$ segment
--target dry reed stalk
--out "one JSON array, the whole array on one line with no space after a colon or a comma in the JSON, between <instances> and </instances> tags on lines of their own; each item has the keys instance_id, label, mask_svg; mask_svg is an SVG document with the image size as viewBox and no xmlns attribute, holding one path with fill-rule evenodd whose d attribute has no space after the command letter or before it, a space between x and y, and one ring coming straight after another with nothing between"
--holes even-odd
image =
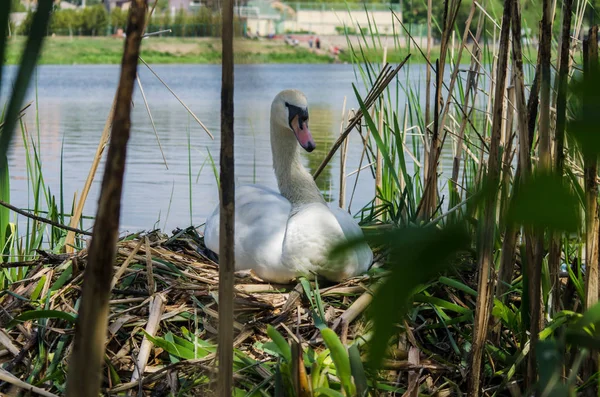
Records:
<instances>
[{"instance_id":1,"label":"dry reed stalk","mask_svg":"<svg viewBox=\"0 0 600 397\"><path fill-rule=\"evenodd\" d=\"M137 69L137 62L145 20L147 4L146 0L136 0L132 2L128 20L127 36L125 42L119 86L116 97L112 138L110 144L94 228L94 234L89 251L89 259L85 274L80 308L76 326L73 350L71 355L67 383L66 397L98 397L101 380L100 371L104 356L111 279L116 252L120 211L120 204L125 166L127 143L129 138L131 102Z\"/></svg>"},{"instance_id":2,"label":"dry reed stalk","mask_svg":"<svg viewBox=\"0 0 600 397\"><path fill-rule=\"evenodd\" d=\"M375 190L375 206L380 207L382 203L380 194L381 194L382 183L383 161L381 150L377 145L376 160L376 167ZM380 96L379 101L379 112L378 129L380 136L384 135L383 131L384 117L384 100L383 96ZM387 44L384 48L382 64L382 70L387 63ZM380 221L382 213L379 213L377 217Z\"/></svg>"},{"instance_id":3,"label":"dry reed stalk","mask_svg":"<svg viewBox=\"0 0 600 397\"><path fill-rule=\"evenodd\" d=\"M154 337L160 323L165 308L164 305L164 297L160 294L156 294L150 302L148 321L145 328L145 332L150 336ZM136 364L131 379L131 383L141 378L144 373L150 354L153 344L145 335L144 337L138 353L137 360L133 360Z\"/></svg>"},{"instance_id":4,"label":"dry reed stalk","mask_svg":"<svg viewBox=\"0 0 600 397\"><path fill-rule=\"evenodd\" d=\"M598 240L599 236L598 223L598 189L597 178L598 174L597 165L597 158L592 155L584 155L584 170L586 209L585 213L586 225L586 270L585 274L586 280L586 289L585 308L588 309L598 302L599 285L599 255ZM588 38L584 40L583 46L584 58L584 81L593 79L597 77L599 71L598 56L598 26L593 26L589 31ZM598 354L593 354L584 366L584 374L590 376L598 370ZM596 100L586 93L582 101L587 102ZM593 390L589 390L588 395L594 395Z\"/></svg>"},{"instance_id":5,"label":"dry reed stalk","mask_svg":"<svg viewBox=\"0 0 600 397\"><path fill-rule=\"evenodd\" d=\"M93 181L105 147L108 143L110 136L110 132L115 112L115 108L117 99L117 95L115 95L102 134L85 183L78 202L70 222L70 227L75 228L78 224ZM67 253L73 253L74 251L75 232L69 231L66 236L65 241L65 249Z\"/></svg>"},{"instance_id":6,"label":"dry reed stalk","mask_svg":"<svg viewBox=\"0 0 600 397\"><path fill-rule=\"evenodd\" d=\"M364 100L365 109L370 109L380 95L381 95L388 85L395 77L411 56L409 53L399 65L393 70L387 65L382 70ZM359 109L346 128L341 136L336 140L327 154L313 175L313 179L317 179L351 131L359 124L363 116L362 110Z\"/></svg>"},{"instance_id":7,"label":"dry reed stalk","mask_svg":"<svg viewBox=\"0 0 600 397\"><path fill-rule=\"evenodd\" d=\"M569 71L571 40L570 36L572 21L572 12L573 0L564 0L562 11L562 24L561 45L557 89L556 104L555 157L554 167L557 174L562 176L564 171L564 151L566 120L566 110L567 84ZM560 235L555 233L552 237L550 244L548 261L552 286L552 301L551 308L553 312L561 311L560 279L559 279L561 259L561 242Z\"/></svg>"},{"instance_id":8,"label":"dry reed stalk","mask_svg":"<svg viewBox=\"0 0 600 397\"><path fill-rule=\"evenodd\" d=\"M22 210L10 204L0 200L0 205L7 208L16 213L39 222L43 223L48 224L54 227L72 232L74 234L80 234L90 236L92 236L92 233L76 228L68 226L63 225L59 223L43 217L38 216Z\"/></svg>"},{"instance_id":9,"label":"dry reed stalk","mask_svg":"<svg viewBox=\"0 0 600 397\"><path fill-rule=\"evenodd\" d=\"M202 128L209 136L211 139L215 139L211 133L198 117L195 114L179 97L168 85L154 70L151 66L140 57L139 59L151 72L180 103L186 110Z\"/></svg>"},{"instance_id":10,"label":"dry reed stalk","mask_svg":"<svg viewBox=\"0 0 600 397\"><path fill-rule=\"evenodd\" d=\"M221 100L221 141L220 164L220 215L219 264L219 286L218 345L217 349L219 370L218 371L218 394L222 397L230 397L233 390L233 359L234 291L234 279L235 265L234 246L235 196L234 173L234 64L233 41L233 0L224 0L222 11L222 77Z\"/></svg>"},{"instance_id":11,"label":"dry reed stalk","mask_svg":"<svg viewBox=\"0 0 600 397\"><path fill-rule=\"evenodd\" d=\"M462 41L456 59L456 63L453 69L448 90L449 92L453 92L456 81L459 73L463 50L467 45L467 41L469 34L472 21L475 11L476 7L475 3L473 3L469 12L469 14L465 23L465 29L463 33ZM447 116L449 112L452 96L448 94L442 113L440 120L440 124L443 128ZM469 85L471 81L467 81L467 85ZM467 104L462 105L466 108ZM468 97L464 98L468 101Z\"/></svg>"},{"instance_id":12,"label":"dry reed stalk","mask_svg":"<svg viewBox=\"0 0 600 397\"><path fill-rule=\"evenodd\" d=\"M517 121L517 126L519 145L519 153L517 170L515 175L515 179L513 193L510 199L511 201L515 195L516 190L521 182L527 179L530 172L530 154L529 137L527 123L527 109L525 101L525 89L523 67L523 61L521 37L521 14L519 2L513 2L512 21L512 37L513 79L515 95L515 106ZM512 278L515 261L517 240L519 233L519 226L510 222L506 227L504 235L498 281L496 289L496 297L502 301L506 301L504 295ZM528 246L531 240L528 234L526 240Z\"/></svg>"},{"instance_id":13,"label":"dry reed stalk","mask_svg":"<svg viewBox=\"0 0 600 397\"><path fill-rule=\"evenodd\" d=\"M425 129L424 133L427 138L428 135L428 131L430 123L431 97L431 68L427 67L426 70L426 86L425 119ZM427 38L426 59L428 64L431 65L431 60L432 32L432 0L428 0L427 5ZM424 145L424 180L427 180L429 169L428 160L429 156L428 149L428 145Z\"/></svg>"},{"instance_id":14,"label":"dry reed stalk","mask_svg":"<svg viewBox=\"0 0 600 397\"><path fill-rule=\"evenodd\" d=\"M111 283L111 290L114 289L115 285L117 284L119 280L127 269L132 260L137 253L141 246L144 241L143 239L140 239L137 244L135 248L131 252L125 261L124 261L116 272Z\"/></svg>"},{"instance_id":15,"label":"dry reed stalk","mask_svg":"<svg viewBox=\"0 0 600 397\"><path fill-rule=\"evenodd\" d=\"M341 146L340 157L340 195L339 199L338 204L340 208L344 208L345 202L345 191L346 179L345 175L346 169L346 159L347 141ZM347 97L345 95L342 108L342 113L340 125L340 136L344 130L345 121L345 117Z\"/></svg>"},{"instance_id":16,"label":"dry reed stalk","mask_svg":"<svg viewBox=\"0 0 600 397\"><path fill-rule=\"evenodd\" d=\"M139 88L142 98L154 131L157 141L166 169L168 169L168 165L162 146L154 121L148 102L146 98L144 90L140 79L138 74L136 81Z\"/></svg>"},{"instance_id":17,"label":"dry reed stalk","mask_svg":"<svg viewBox=\"0 0 600 397\"><path fill-rule=\"evenodd\" d=\"M45 390L22 381L10 373L0 367L0 381L2 381L12 385L26 392L33 393L37 394L44 397L58 397L58 395L48 392Z\"/></svg>"},{"instance_id":18,"label":"dry reed stalk","mask_svg":"<svg viewBox=\"0 0 600 397\"><path fill-rule=\"evenodd\" d=\"M145 239L146 263L146 268L148 283L148 294L152 296L156 292L155 281L153 271L153 265L150 244L148 237L146 235Z\"/></svg>"},{"instance_id":19,"label":"dry reed stalk","mask_svg":"<svg viewBox=\"0 0 600 397\"><path fill-rule=\"evenodd\" d=\"M309 382L304 363L302 345L297 338L291 338L291 346L292 360L291 367L293 386L296 396L301 397L311 397L312 395L309 384Z\"/></svg>"},{"instance_id":20,"label":"dry reed stalk","mask_svg":"<svg viewBox=\"0 0 600 397\"><path fill-rule=\"evenodd\" d=\"M515 135L513 131L516 109L513 105L515 101L514 72L511 83L507 90L507 105L504 110L505 112L505 122L504 135L502 139L503 152L502 165L503 174L502 175L500 198L499 212L500 225L503 226L508 212L510 191L510 183L512 175L511 161L514 153L513 146Z\"/></svg>"},{"instance_id":21,"label":"dry reed stalk","mask_svg":"<svg viewBox=\"0 0 600 397\"><path fill-rule=\"evenodd\" d=\"M108 143L110 136L110 131L115 112L116 96L115 96L108 114L102 134L83 189L79 200L70 222L70 227L75 228L80 220L88 194L97 171L98 166L105 148ZM149 69L165 86L184 107L209 135L213 139L211 134L193 112L189 109L160 77L155 73L153 69L140 58L140 59ZM74 245L75 233L72 231L68 231L65 241L65 249L68 254L74 252ZM140 82L140 89L155 132L161 153L166 166L168 168L158 135L154 127L154 123ZM145 31L156 7L158 0L155 0L147 18L144 30Z\"/></svg>"},{"instance_id":22,"label":"dry reed stalk","mask_svg":"<svg viewBox=\"0 0 600 397\"><path fill-rule=\"evenodd\" d=\"M468 74L465 92L465 100L464 107L467 108L470 102L470 93L473 92L473 106L477 97L479 77L478 76L481 64L481 60L482 52L480 51L478 43L481 38L481 35L483 31L483 17L480 16L476 35L474 40L473 51L471 54L471 65ZM464 115L461 120L460 127L457 139L457 147L455 155L453 159L452 174L451 179L453 182L451 185L451 190L452 188L457 196L458 194L458 181L465 134L467 122L470 122L470 115Z\"/></svg>"},{"instance_id":23,"label":"dry reed stalk","mask_svg":"<svg viewBox=\"0 0 600 397\"><path fill-rule=\"evenodd\" d=\"M504 5L502 21L493 112L492 131L488 164L487 178L491 191L486 194L483 208L484 214L482 235L478 258L478 293L475 312L473 335L473 342L470 360L470 370L468 378L468 395L475 397L480 395L480 382L483 352L487 336L493 293L493 252L495 237L496 199L496 193L500 178L501 170L499 160L499 146L502 129L502 109L505 96L506 82L506 76L508 68L508 57L512 3L516 0L507 0Z\"/></svg>"},{"instance_id":24,"label":"dry reed stalk","mask_svg":"<svg viewBox=\"0 0 600 397\"><path fill-rule=\"evenodd\" d=\"M420 207L421 212L419 212L421 218L428 221L432 218L437 208L438 202L438 161L442 138L441 137L444 125L441 119L440 108L442 105L442 90L447 51L456 14L460 1L454 0L444 0L443 28L440 49L440 57L436 62L435 74L436 78L433 127L429 142L429 149L426 155L426 166L427 170L424 175L425 185L423 196L423 203ZM452 94L450 90L448 97L452 99ZM450 2L452 2L452 9L450 10Z\"/></svg>"},{"instance_id":25,"label":"dry reed stalk","mask_svg":"<svg viewBox=\"0 0 600 397\"><path fill-rule=\"evenodd\" d=\"M552 27L551 12L551 0L543 0L543 15L540 28L540 45L539 49L540 83L539 122L539 171L544 172L551 172L550 109L551 55L551 31ZM539 333L543 325L543 304L541 291L542 263L544 251L544 229L535 230L535 244L533 261L528 263L527 269L529 273L528 283L530 302L530 344L531 348L528 358L527 385L533 386L537 380L537 363L536 350Z\"/></svg>"},{"instance_id":26,"label":"dry reed stalk","mask_svg":"<svg viewBox=\"0 0 600 397\"><path fill-rule=\"evenodd\" d=\"M337 319L333 322L332 327L333 330L336 330L340 325L349 324L357 318L361 313L365 311L370 304L373 298L373 295L378 288L378 284L374 284L370 290L363 293L359 298L355 300L349 308L345 310L343 314Z\"/></svg>"},{"instance_id":27,"label":"dry reed stalk","mask_svg":"<svg viewBox=\"0 0 600 397\"><path fill-rule=\"evenodd\" d=\"M408 386L406 391L403 395L403 397L418 397L419 393L419 373L415 369L420 366L420 352L418 348L414 346L409 348L408 359L408 363L413 366L413 370L409 370L408 377Z\"/></svg>"},{"instance_id":28,"label":"dry reed stalk","mask_svg":"<svg viewBox=\"0 0 600 397\"><path fill-rule=\"evenodd\" d=\"M367 130L365 138L363 141L363 147L357 170L353 172L357 174L353 185L352 192L348 206L348 211L351 211L351 207L357 186L358 182L358 179L363 168L371 167L372 163L368 164L364 167L363 166L364 157L367 153L370 135L370 130ZM360 136L362 136L361 126L360 123L357 127ZM348 176L352 175L354 173L350 173Z\"/></svg>"}]
</instances>

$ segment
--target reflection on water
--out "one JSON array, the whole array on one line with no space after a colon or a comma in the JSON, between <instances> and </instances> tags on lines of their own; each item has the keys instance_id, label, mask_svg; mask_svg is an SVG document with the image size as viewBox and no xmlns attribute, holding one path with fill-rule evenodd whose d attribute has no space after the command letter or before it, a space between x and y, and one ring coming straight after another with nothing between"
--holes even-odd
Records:
<instances>
[{"instance_id":1,"label":"reflection on water","mask_svg":"<svg viewBox=\"0 0 600 397\"><path fill-rule=\"evenodd\" d=\"M215 136L215 141L210 140L177 100L143 67L140 75L167 162L166 167L139 91L136 91L132 116L132 132L129 145L121 219L122 229L132 231L157 227L169 229L188 226L191 218L194 224L200 225L218 202L218 193L212 167L207 161L209 151L218 166L219 148L220 67L212 65L166 65L154 67L157 72L204 123ZM317 144L317 151L303 154L306 166L314 172L339 133L341 112L344 96L348 97L347 108L356 107L351 84L355 78L351 65L245 65L236 67L235 110L235 145L236 183L259 183L276 188L269 141L269 113L271 101L279 91L289 88L301 89L308 97L310 109L310 126ZM117 84L118 66L43 66L38 69L37 82L39 129L36 125L35 108L31 107L24 120L30 140L39 145L45 181L59 201L61 193L61 161L65 211L69 211L73 197L82 191ZM33 197L28 184L23 140L18 134L9 155L11 178L11 200L17 207L32 207ZM339 156L336 156L317 181L326 198L334 202L339 195ZM374 191L372 177L364 171L360 176L352 210L356 211L371 199ZM359 136L351 134L347 165L348 173L357 168L362 149ZM103 169L102 161L83 213L94 216ZM6 67L7 77L14 78L15 68ZM2 98L6 98L8 84L3 84ZM28 100L36 99L33 88L28 95ZM352 176L347 184L355 184ZM191 150L188 157L188 138Z\"/></svg>"}]
</instances>

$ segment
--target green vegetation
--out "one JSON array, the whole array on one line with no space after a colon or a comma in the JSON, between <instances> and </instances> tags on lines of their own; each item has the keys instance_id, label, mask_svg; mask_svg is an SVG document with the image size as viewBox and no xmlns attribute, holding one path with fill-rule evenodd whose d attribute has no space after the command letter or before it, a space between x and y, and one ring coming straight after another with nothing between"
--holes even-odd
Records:
<instances>
[{"instance_id":1,"label":"green vegetation","mask_svg":"<svg viewBox=\"0 0 600 397\"><path fill-rule=\"evenodd\" d=\"M48 33L57 35L104 36L115 34L120 29L125 30L128 12L117 7L113 8L109 14L101 3L77 9L55 9L52 14L52 18ZM149 31L172 29L172 36L181 37L219 37L221 29L221 17L219 13L203 7L191 14L180 9L173 19L167 10L157 6L159 11L151 20L148 26ZM27 35L31 29L33 12L29 11L24 21L19 27L18 34ZM234 29L236 36L242 36L243 25L236 19L234 23Z\"/></svg>"},{"instance_id":2,"label":"green vegetation","mask_svg":"<svg viewBox=\"0 0 600 397\"><path fill-rule=\"evenodd\" d=\"M97 37L48 37L39 64L120 64L122 51L122 40L117 38ZM208 38L153 38L146 39L142 47L142 56L145 61L154 64L217 64L221 61L220 40ZM260 41L244 39L237 39L234 44L236 49L236 62L240 64L301 63L333 63L333 58L328 55L318 54L302 47L292 47L278 41ZM8 41L7 64L15 64L19 61L24 39L19 36ZM387 54L388 62L400 62L409 52L408 48L391 48ZM382 48L368 48L362 55L367 61L376 63L382 59L383 53ZM351 63L354 58L351 51L344 51L339 54L339 61ZM421 53L412 51L411 63L426 63ZM432 59L439 55L439 45L432 48ZM470 61L468 56L465 52L462 57L464 62Z\"/></svg>"},{"instance_id":3,"label":"green vegetation","mask_svg":"<svg viewBox=\"0 0 600 397\"><path fill-rule=\"evenodd\" d=\"M123 47L122 39L106 37L76 37L72 38L64 37L48 37L39 64L120 64ZM156 64L216 64L221 62L220 39L160 38L153 37L143 41L142 56L146 62ZM304 48L288 46L281 42L257 41L238 38L235 42L235 50L236 62L242 64L271 63L328 63L332 61L329 56L316 54ZM19 61L24 39L16 37L10 40L6 60L7 64L15 64Z\"/></svg>"},{"instance_id":4,"label":"green vegetation","mask_svg":"<svg viewBox=\"0 0 600 397\"><path fill-rule=\"evenodd\" d=\"M449 48L453 30L468 29L449 23L464 12L458 0L445 0L450 17L438 21L440 49L433 53L428 99L422 107L421 73L416 77L411 65L421 61L414 43L405 51L395 39L387 59L397 61L406 51L411 54L400 75L381 65L382 37L362 35L343 57L353 62L357 78L353 91L363 116L360 125L365 144L359 170L377 175L373 199L358 214L378 261L364 277L327 287L300 277L296 286L267 285L250 278L240 279L237 287L235 373L235 396L483 395L537 395L561 397L598 394L600 331L598 224L598 167L600 136L597 132L600 87L597 30L591 30L583 48L569 45L569 37L580 37L569 17L574 10L560 13L553 26L545 19L538 52L524 57L519 29L510 30L510 25L522 23L518 9L508 8L500 31L499 11L475 14L473 25L481 35ZM104 373L103 394L112 395L139 388L148 393L201 394L211 388L218 312L217 267L203 255L203 240L193 225L168 237L158 232L128 236L119 240ZM81 276L87 252L55 257L40 255L39 248L63 253L65 231L30 220L22 231L3 209L0 213L2 248L0 328L26 360L14 358L1 364L21 380L59 394L65 390L66 361L82 287ZM28 153L28 170L36 213L66 223L65 199L56 200L44 185L39 162L41 148L23 125L20 130ZM159 51L161 43L184 54L203 43L219 54L216 41L148 40L146 51ZM152 343L152 369L135 382L129 382L143 340ZM148 314L149 291L156 289L167 302L154 316ZM7 167L0 168L0 193L5 201L10 181ZM441 151L451 152L452 170L441 170ZM4 120L15 122L19 107L9 106ZM550 79L549 70L562 52L556 79ZM566 36L559 40L555 33L564 22ZM486 39L490 33L500 39L498 46ZM69 39L49 39L48 48ZM153 317L156 322L152 332L145 330ZM258 52L262 44L243 49Z\"/></svg>"}]
</instances>

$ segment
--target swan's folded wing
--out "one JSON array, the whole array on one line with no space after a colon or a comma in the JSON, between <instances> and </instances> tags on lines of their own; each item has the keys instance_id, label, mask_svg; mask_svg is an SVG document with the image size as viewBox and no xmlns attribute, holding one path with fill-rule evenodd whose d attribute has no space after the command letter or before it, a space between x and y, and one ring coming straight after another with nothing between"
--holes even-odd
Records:
<instances>
[{"instance_id":1,"label":"swan's folded wing","mask_svg":"<svg viewBox=\"0 0 600 397\"><path fill-rule=\"evenodd\" d=\"M258 266L274 266L280 264L283 239L287 221L291 207L289 201L273 190L259 185L247 185L236 188L235 215L235 250L236 270L254 269ZM213 213L207 220L205 230L205 243L208 248L217 253L219 246L219 208L217 207Z\"/></svg>"},{"instance_id":2,"label":"swan's folded wing","mask_svg":"<svg viewBox=\"0 0 600 397\"><path fill-rule=\"evenodd\" d=\"M341 208L331 204L330 208L344 232L344 234L348 240L355 239L363 238L363 233L355 218L354 218L346 211ZM366 272L372 263L373 259L373 254L368 244L362 243L355 247L355 251L357 256L357 260L360 268L359 271L361 273Z\"/></svg>"}]
</instances>

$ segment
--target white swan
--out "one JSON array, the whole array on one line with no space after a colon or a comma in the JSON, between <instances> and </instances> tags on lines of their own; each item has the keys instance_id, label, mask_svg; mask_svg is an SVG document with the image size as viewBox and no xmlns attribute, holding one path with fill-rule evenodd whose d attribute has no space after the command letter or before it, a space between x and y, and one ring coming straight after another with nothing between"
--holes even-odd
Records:
<instances>
[{"instance_id":1,"label":"white swan","mask_svg":"<svg viewBox=\"0 0 600 397\"><path fill-rule=\"evenodd\" d=\"M327 205L311 175L302 165L298 143L310 153L316 147L308 126L308 110L306 97L298 90L284 90L276 96L271 106L270 135L274 168L280 192L258 185L246 185L237 187L235 197L235 271L251 269L264 280L282 283L288 282L300 275L311 277L315 273L335 282L366 272L371 264L373 257L372 251L366 243L357 246L338 259L333 261L327 258L331 248L339 243L362 235L361 229L352 217L339 207L331 208ZM206 247L219 254L219 205L206 221L204 236Z\"/></svg>"}]
</instances>

